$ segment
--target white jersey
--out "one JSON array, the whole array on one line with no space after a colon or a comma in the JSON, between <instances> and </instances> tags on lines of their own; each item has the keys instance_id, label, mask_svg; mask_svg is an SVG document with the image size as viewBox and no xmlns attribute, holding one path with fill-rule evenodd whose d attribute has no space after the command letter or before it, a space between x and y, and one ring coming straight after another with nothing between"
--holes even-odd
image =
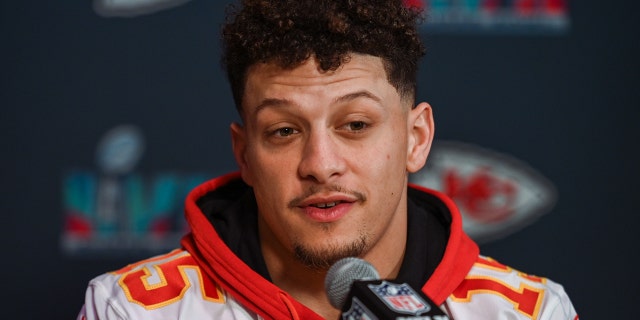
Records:
<instances>
[{"instance_id":1,"label":"white jersey","mask_svg":"<svg viewBox=\"0 0 640 320\"><path fill-rule=\"evenodd\" d=\"M241 319L261 319L256 314L246 310L214 283L205 277L189 253L181 250L176 250L168 254L142 261L117 271L101 275L90 282L86 294L85 304L77 319L82 320L89 320L176 319L218 319L222 320Z\"/></svg>"},{"instance_id":2,"label":"white jersey","mask_svg":"<svg viewBox=\"0 0 640 320\"><path fill-rule=\"evenodd\" d=\"M518 319L529 320L533 319L550 320L578 320L578 316L562 286L548 279L525 274L516 270L501 264L490 258L480 256L477 261L462 282L447 299L443 308L449 315L451 319L494 319L499 320Z\"/></svg>"},{"instance_id":3,"label":"white jersey","mask_svg":"<svg viewBox=\"0 0 640 320\"><path fill-rule=\"evenodd\" d=\"M168 254L149 259L114 272L101 275L90 282L86 295L85 305L78 316L78 320L116 320L147 319L151 320L172 319L178 320L197 319L225 320L238 319L264 319L245 307L205 276L189 253L182 250L176 250ZM549 320L574 320L578 318L566 294L561 286L547 279L527 275L505 266L489 258L479 257L476 263L462 283L458 286L441 307L451 319L498 320L534 319Z\"/></svg>"}]
</instances>

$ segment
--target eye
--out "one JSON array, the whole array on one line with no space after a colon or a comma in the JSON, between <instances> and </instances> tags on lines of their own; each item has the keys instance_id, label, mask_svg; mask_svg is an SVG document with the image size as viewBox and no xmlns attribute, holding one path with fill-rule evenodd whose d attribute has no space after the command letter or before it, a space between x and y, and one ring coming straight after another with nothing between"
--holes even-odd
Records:
<instances>
[{"instance_id":1,"label":"eye","mask_svg":"<svg viewBox=\"0 0 640 320\"><path fill-rule=\"evenodd\" d=\"M365 122L361 121L354 121L347 124L347 128L352 131L360 131L366 128L367 126L367 124Z\"/></svg>"},{"instance_id":2,"label":"eye","mask_svg":"<svg viewBox=\"0 0 640 320\"><path fill-rule=\"evenodd\" d=\"M288 127L282 127L284 128L279 128L274 131L273 134L274 135L280 137L286 137L296 133L296 130L292 128Z\"/></svg>"}]
</instances>

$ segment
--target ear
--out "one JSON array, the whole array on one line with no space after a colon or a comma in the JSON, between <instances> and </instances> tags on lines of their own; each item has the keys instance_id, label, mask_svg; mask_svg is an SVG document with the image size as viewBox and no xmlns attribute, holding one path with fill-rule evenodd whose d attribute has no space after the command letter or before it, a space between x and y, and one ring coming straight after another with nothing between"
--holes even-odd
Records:
<instances>
[{"instance_id":1,"label":"ear","mask_svg":"<svg viewBox=\"0 0 640 320\"><path fill-rule=\"evenodd\" d=\"M428 103L424 102L419 104L414 108L409 111L408 122L408 130L409 134L408 139L407 170L411 173L417 172L419 170L425 165L433 140L434 134L434 125L431 107Z\"/></svg>"},{"instance_id":2,"label":"ear","mask_svg":"<svg viewBox=\"0 0 640 320\"><path fill-rule=\"evenodd\" d=\"M245 128L241 124L233 122L230 127L232 143L232 147L235 159L239 167L242 178L248 185L252 185L249 168L248 164L246 160L247 145L246 134Z\"/></svg>"}]
</instances>

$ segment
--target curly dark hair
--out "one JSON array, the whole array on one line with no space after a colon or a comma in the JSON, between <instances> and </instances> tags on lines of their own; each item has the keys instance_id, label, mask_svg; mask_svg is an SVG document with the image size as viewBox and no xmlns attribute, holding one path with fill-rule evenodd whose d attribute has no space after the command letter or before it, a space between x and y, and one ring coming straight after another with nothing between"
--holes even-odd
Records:
<instances>
[{"instance_id":1,"label":"curly dark hair","mask_svg":"<svg viewBox=\"0 0 640 320\"><path fill-rule=\"evenodd\" d=\"M227 19L222 32L224 54L222 59L231 87L236 106L240 113L248 68L257 63L275 63L283 68L295 68L313 56L317 61L322 71L335 70L348 61L351 53L367 54L382 58L389 82L393 85L402 97L414 99L415 92L418 60L423 56L425 51L418 34L417 25L422 19L422 13L419 8L405 4L403 0L241 0L241 9L234 5L228 6Z\"/></svg>"}]
</instances>

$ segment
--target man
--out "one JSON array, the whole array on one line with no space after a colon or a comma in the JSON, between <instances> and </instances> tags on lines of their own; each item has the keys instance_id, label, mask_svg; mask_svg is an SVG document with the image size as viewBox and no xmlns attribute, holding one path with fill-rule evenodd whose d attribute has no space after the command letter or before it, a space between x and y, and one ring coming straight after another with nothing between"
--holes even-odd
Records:
<instances>
[{"instance_id":1,"label":"man","mask_svg":"<svg viewBox=\"0 0 640 320\"><path fill-rule=\"evenodd\" d=\"M355 256L369 261L384 278L408 283L414 288L419 288L454 319L578 319L562 287L546 279L526 275L478 254L478 246L463 233L459 214L452 201L436 192L408 185L408 174L420 170L426 161L435 131L430 105L415 102L416 66L424 51L415 27L420 13L398 0L302 1L274 1L246 0L224 27L225 64L242 124L231 124L233 151L241 171L212 180L191 191L186 203L186 217L193 231L182 240L182 249L131 265L91 280L85 303L80 319L338 319L340 312L329 304L323 283L328 267L341 258Z\"/></svg>"}]
</instances>

